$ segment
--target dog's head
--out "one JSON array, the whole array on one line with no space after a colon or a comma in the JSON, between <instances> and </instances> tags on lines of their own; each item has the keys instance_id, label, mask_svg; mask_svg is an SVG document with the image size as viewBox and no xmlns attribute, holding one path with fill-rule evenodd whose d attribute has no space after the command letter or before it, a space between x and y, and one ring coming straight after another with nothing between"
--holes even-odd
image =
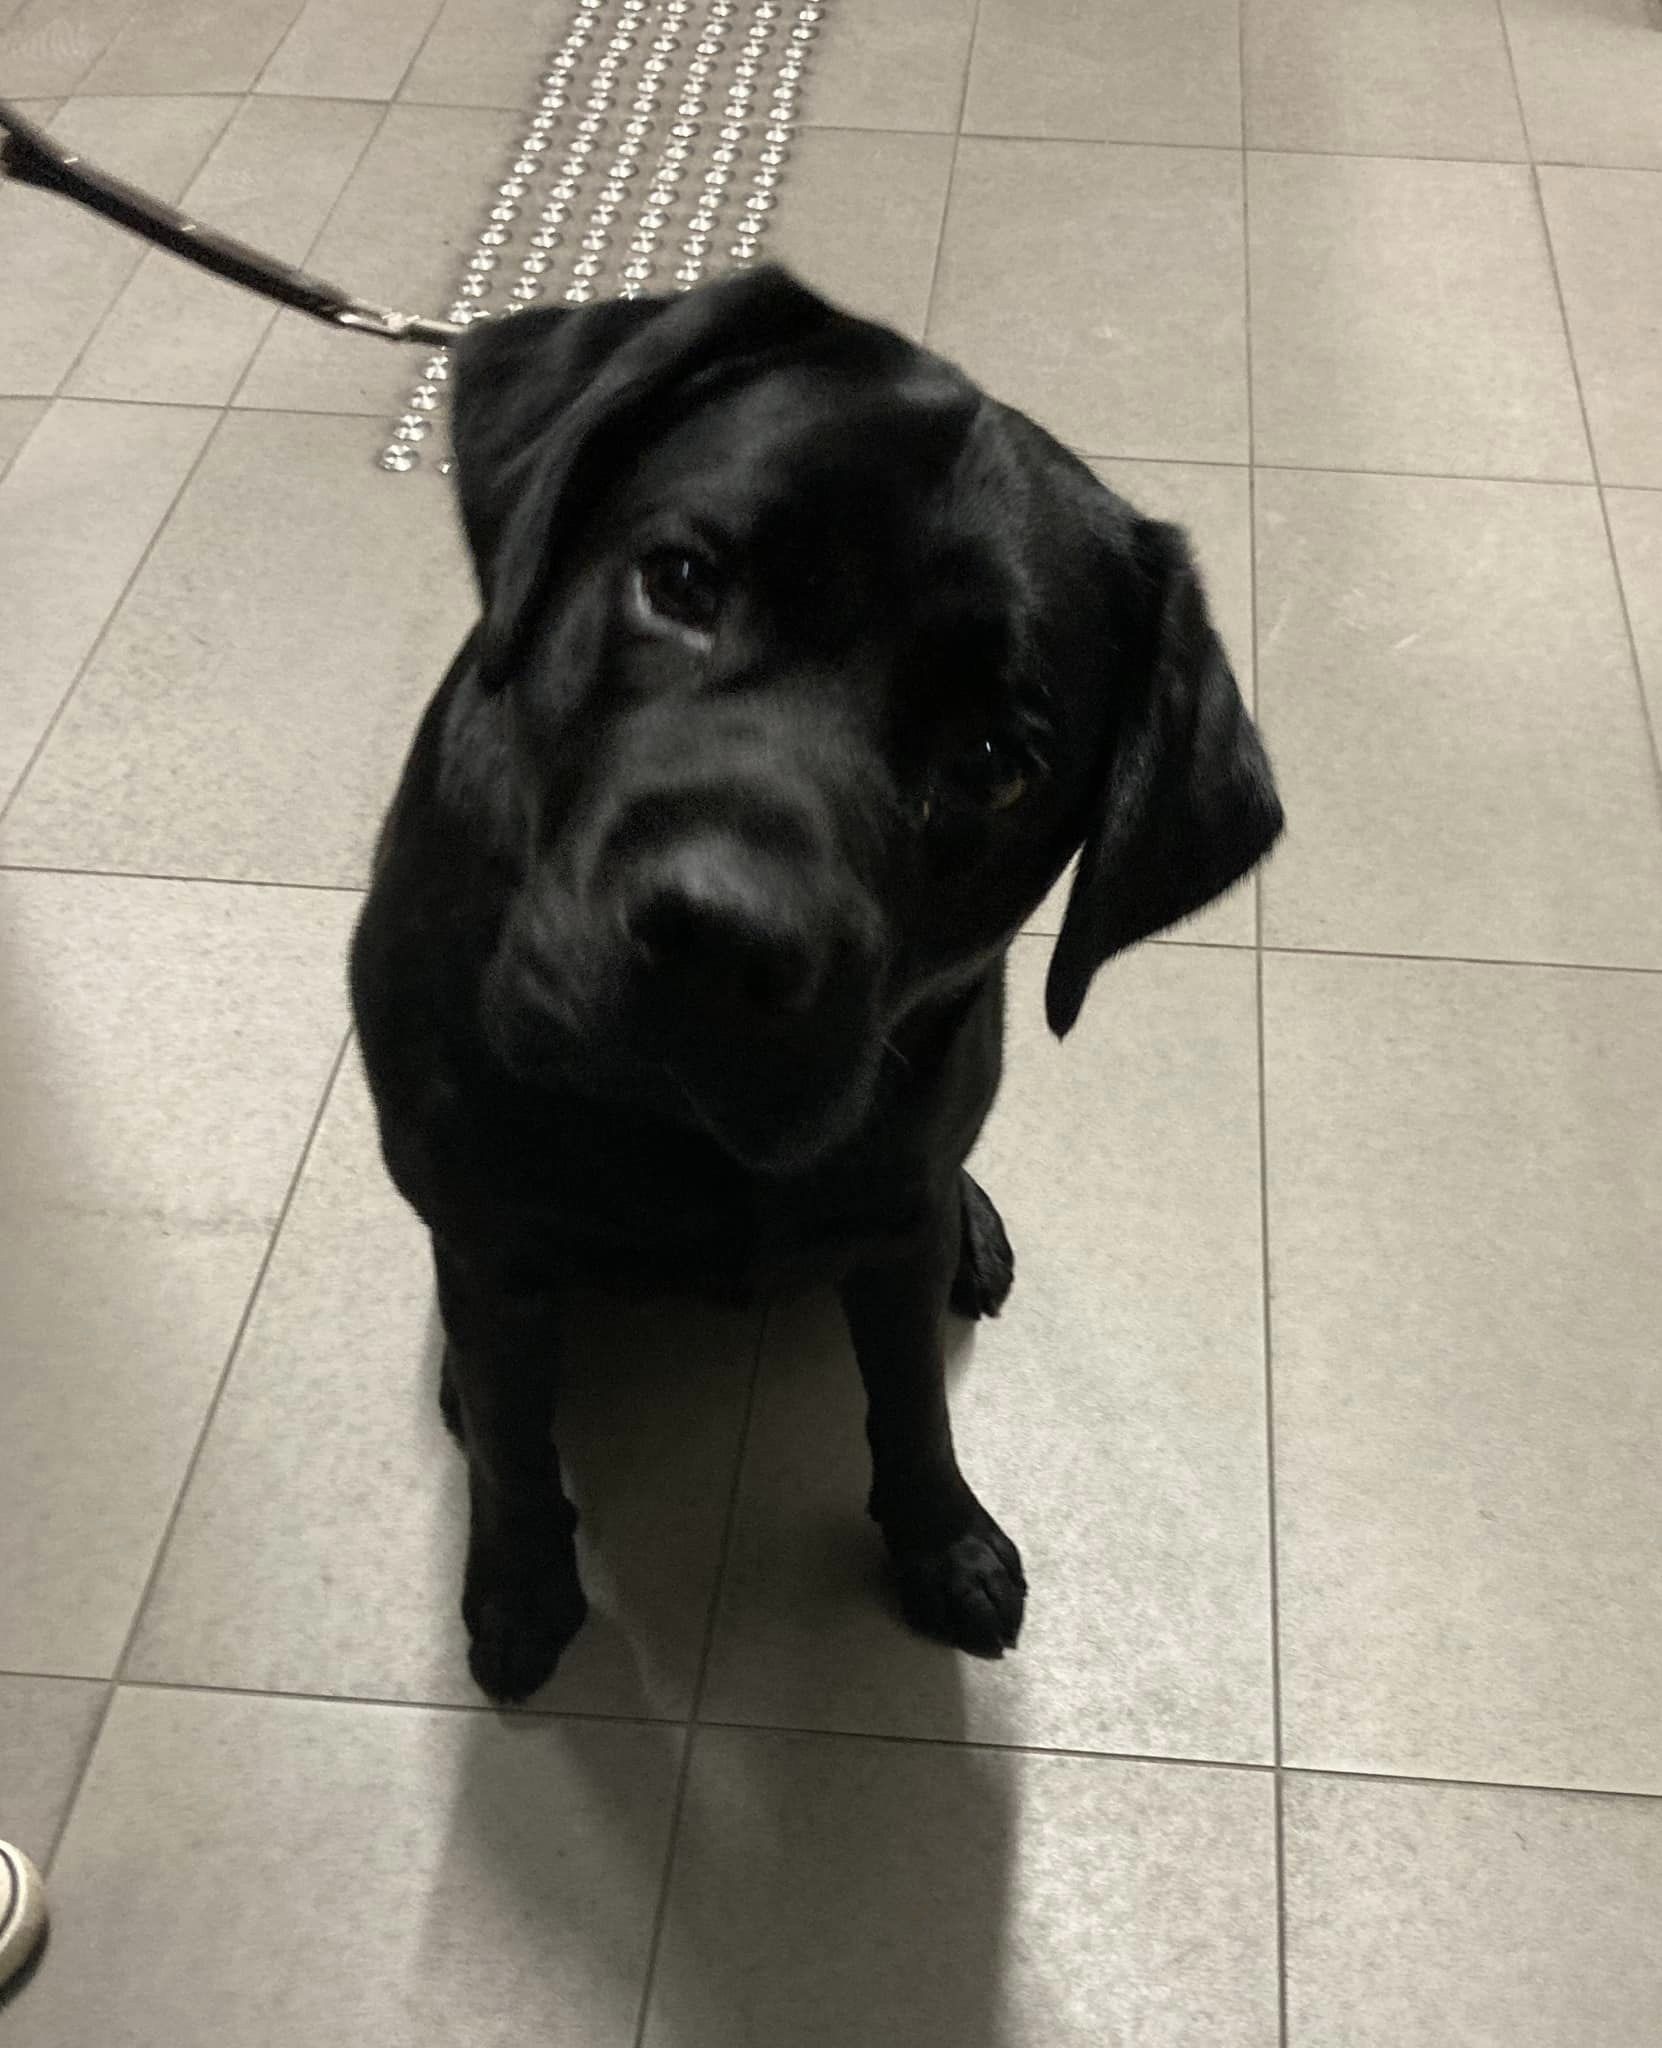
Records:
<instances>
[{"instance_id":1,"label":"dog's head","mask_svg":"<svg viewBox=\"0 0 1662 2048\"><path fill-rule=\"evenodd\" d=\"M778 271L757 271L683 295L524 314L475 329L458 350L454 435L462 513L483 597L470 681L454 702L446 755L457 798L484 816L513 894L487 984L486 1022L498 1050L521 1073L558 1072L697 1120L745 1163L783 1167L809 1159L853 1130L868 1103L885 1047L910 1014L965 987L995 959L1077 851L1080 863L1048 974L1048 1019L1065 1034L1105 958L1197 909L1248 872L1280 830L1276 793L1179 531L1141 518L1031 423L896 334L840 312Z\"/></svg>"}]
</instances>

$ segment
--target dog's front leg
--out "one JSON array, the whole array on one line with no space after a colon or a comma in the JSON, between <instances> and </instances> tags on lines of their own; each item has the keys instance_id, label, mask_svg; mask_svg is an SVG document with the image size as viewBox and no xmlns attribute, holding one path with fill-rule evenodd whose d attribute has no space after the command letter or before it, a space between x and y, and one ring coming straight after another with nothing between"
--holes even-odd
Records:
<instances>
[{"instance_id":1,"label":"dog's front leg","mask_svg":"<svg viewBox=\"0 0 1662 2048\"><path fill-rule=\"evenodd\" d=\"M842 1298L867 1399L867 1431L872 1460L870 1511L882 1530L895 1568L907 1617L921 1630L979 1654L996 1656L1017 1641L1026 1589L1018 1550L980 1503L957 1466L947 1405L943 1342L945 1310L962 1249L960 1205L956 1180L943 1193L936 1216L907 1253L895 1261L858 1267L843 1282Z\"/></svg>"},{"instance_id":2,"label":"dog's front leg","mask_svg":"<svg viewBox=\"0 0 1662 2048\"><path fill-rule=\"evenodd\" d=\"M508 1296L434 1242L440 1303L446 1334L443 1399L466 1452L469 1472L470 1524L462 1610L470 1641L470 1670L484 1693L501 1702L523 1699L545 1683L586 1614L574 1543L576 1513L563 1490L552 1430L557 1340L550 1304Z\"/></svg>"}]
</instances>

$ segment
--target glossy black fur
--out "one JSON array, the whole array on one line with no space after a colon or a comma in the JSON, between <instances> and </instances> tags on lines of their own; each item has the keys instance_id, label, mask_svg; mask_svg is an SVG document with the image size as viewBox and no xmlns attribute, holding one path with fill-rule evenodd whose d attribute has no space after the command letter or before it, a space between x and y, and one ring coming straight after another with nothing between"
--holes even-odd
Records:
<instances>
[{"instance_id":1,"label":"glossy black fur","mask_svg":"<svg viewBox=\"0 0 1662 2048\"><path fill-rule=\"evenodd\" d=\"M1076 851L1082 855L1046 991L1052 1028L1067 1032L1105 958L1194 910L1247 872L1276 838L1280 809L1179 532L1141 519L1039 430L897 336L842 314L776 271L675 298L528 315L482 327L459 351L455 429L461 506L481 585L482 617L427 710L386 825L352 960L355 1006L390 1174L432 1231L447 1345L443 1403L470 1460L471 1535L463 1603L476 1679L493 1697L520 1698L544 1681L585 1612L552 1429L557 1381L555 1308L573 1284L746 1299L827 1280L840 1288L868 1401L875 1515L915 1623L990 1655L1015 1642L1026 1589L1017 1552L958 1473L941 1374L944 1313L996 1314L1011 1284L1011 1252L993 1204L962 1168L999 1085L1005 949ZM719 622L706 637L671 627L641 594L639 563L686 544L714 555L723 581ZM1027 764L1026 794L995 809L962 780L990 734Z\"/></svg>"}]
</instances>

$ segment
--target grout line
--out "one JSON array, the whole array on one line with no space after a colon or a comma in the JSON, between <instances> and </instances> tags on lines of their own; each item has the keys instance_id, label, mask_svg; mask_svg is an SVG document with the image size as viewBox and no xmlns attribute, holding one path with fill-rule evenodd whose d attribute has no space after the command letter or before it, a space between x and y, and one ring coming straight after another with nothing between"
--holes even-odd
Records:
<instances>
[{"instance_id":1,"label":"grout line","mask_svg":"<svg viewBox=\"0 0 1662 2048\"><path fill-rule=\"evenodd\" d=\"M1662 1790L1413 1773L1184 1755L1153 1750L1116 1750L918 1735L876 1730L711 1718L699 1721L698 1729L740 1735L1017 1757L1231 1773L1256 1777L1402 1786L1436 1790L1489 1791L1579 1799L1662 1803ZM419 1699L131 1677L100 1679L87 1674L0 1668L0 1681L35 1680L49 1683L104 1685L126 1691L187 1694L389 1712L478 1716L553 1727L565 1723L693 1732L688 1721L672 1716L598 1710L498 1706L481 1698L474 1702Z\"/></svg>"},{"instance_id":2,"label":"grout line","mask_svg":"<svg viewBox=\"0 0 1662 2048\"><path fill-rule=\"evenodd\" d=\"M924 315L919 337L921 345L926 345L934 314L945 242L951 211L963 136L963 123L968 101L979 30L981 0L974 0L956 114L951 132L952 146L924 308Z\"/></svg>"},{"instance_id":3,"label":"grout line","mask_svg":"<svg viewBox=\"0 0 1662 2048\"><path fill-rule=\"evenodd\" d=\"M1589 410L1555 244L1540 177L1540 164L1531 157L1530 173L1537 217L1547 257L1595 485L1610 565L1623 624L1640 715L1649 743L1659 802L1662 798L1662 739L1652 714L1610 516L1607 492ZM1501 0L1495 1L1515 97L1529 147L1533 150L1509 30Z\"/></svg>"},{"instance_id":4,"label":"grout line","mask_svg":"<svg viewBox=\"0 0 1662 2048\"><path fill-rule=\"evenodd\" d=\"M200 469L223 424L223 412L211 423L195 456L187 468L96 633L9 791L0 800L0 827L4 822L47 748L67 708L100 651L115 620L155 550L183 496Z\"/></svg>"},{"instance_id":5,"label":"grout line","mask_svg":"<svg viewBox=\"0 0 1662 2048\"><path fill-rule=\"evenodd\" d=\"M145 0L135 0L133 4L112 29L77 76L77 84L64 95L65 99L82 94L86 81L144 9ZM156 97L152 94L100 95L95 91L88 97ZM217 95L192 93L191 97L212 97Z\"/></svg>"},{"instance_id":6,"label":"grout line","mask_svg":"<svg viewBox=\"0 0 1662 2048\"><path fill-rule=\"evenodd\" d=\"M1240 473L1250 468L1287 474L1349 476L1408 481L1441 481L1509 485L1558 490L1591 490L1599 487L1593 477L1546 477L1473 472L1443 472L1419 469L1382 469L1273 459L1200 457L1178 451L1162 454L1097 451L1075 446L1072 450L1083 462L1153 468L1191 468ZM70 393L0 392L0 399L34 400L46 405L124 405L199 411L216 409L211 401ZM350 422L376 422L383 416L379 412L332 407L239 403L234 395L223 407L242 416L319 418ZM1662 483L1605 486L1643 495L1662 495ZM374 139L373 133L364 147L366 153Z\"/></svg>"},{"instance_id":7,"label":"grout line","mask_svg":"<svg viewBox=\"0 0 1662 2048\"><path fill-rule=\"evenodd\" d=\"M411 56L391 93L387 96L386 105L389 111L394 106L402 103L401 95L425 53L449 0L435 0L434 10ZM538 55L538 78L546 62L544 55Z\"/></svg>"},{"instance_id":8,"label":"grout line","mask_svg":"<svg viewBox=\"0 0 1662 2048\"><path fill-rule=\"evenodd\" d=\"M1495 16L1506 61L1509 78L1525 147L1525 158L1532 166L1536 160L1534 143L1518 75L1504 0L1493 0Z\"/></svg>"},{"instance_id":9,"label":"grout line","mask_svg":"<svg viewBox=\"0 0 1662 2048\"><path fill-rule=\"evenodd\" d=\"M369 154L381 136L391 110L391 102L385 102L379 119L372 123L362 145L299 259L296 267L303 270L310 265L320 244L339 211L350 188ZM290 409L245 407L238 402L278 322L282 309L275 307L250 352L223 406L225 414ZM340 416L373 420L379 415L365 413Z\"/></svg>"},{"instance_id":10,"label":"grout line","mask_svg":"<svg viewBox=\"0 0 1662 2048\"><path fill-rule=\"evenodd\" d=\"M1159 934L1145 942L1163 949L1204 954L1262 952L1266 957L1321 958L1532 970L1536 972L1662 976L1662 965L1610 962L1586 962L1456 954L1190 938ZM367 893L367 883L324 883L276 877L227 876L0 860L0 874L42 875L334 894L360 898ZM1028 941L1053 945L1057 933L1028 927L1018 932L1012 942Z\"/></svg>"},{"instance_id":11,"label":"grout line","mask_svg":"<svg viewBox=\"0 0 1662 2048\"><path fill-rule=\"evenodd\" d=\"M97 1752L141 1624L208 1437L248 1329L276 1249L308 1163L353 1035L349 1026L332 1061L232 1337L140 1592L90 1741L75 1778L43 1870L48 1879Z\"/></svg>"},{"instance_id":12,"label":"grout line","mask_svg":"<svg viewBox=\"0 0 1662 2048\"><path fill-rule=\"evenodd\" d=\"M112 230L129 244L133 261L60 376L52 394L55 399L67 395L67 388L149 258L166 254L144 239L122 230ZM205 172L250 101L250 93L239 95L200 95L206 98L236 99L233 107L204 148L203 153L179 188L178 204L184 208L187 194ZM168 97L161 94L134 97Z\"/></svg>"},{"instance_id":13,"label":"grout line","mask_svg":"<svg viewBox=\"0 0 1662 2048\"><path fill-rule=\"evenodd\" d=\"M55 864L0 860L0 873L38 874L216 886L330 893L361 897L367 893L367 884L324 883L278 878L185 874L145 870L71 867Z\"/></svg>"},{"instance_id":14,"label":"grout line","mask_svg":"<svg viewBox=\"0 0 1662 2048\"><path fill-rule=\"evenodd\" d=\"M228 397L221 404L197 454L157 522L138 559L107 612L93 640L16 779L0 800L0 827L45 752L58 725L171 521L182 500L223 428L278 316L274 307ZM111 299L47 401L48 411L55 404L100 403L176 403L172 401L103 400L93 396L79 398L64 394L64 389L111 317L149 251L143 251ZM305 267L386 119L385 110L380 121L374 124L300 259L300 267ZM215 136L184 188L194 184L254 95L246 95ZM202 411L214 408L179 401L179 409ZM343 417L370 419L376 416L352 414ZM97 872L82 870L59 870L67 872Z\"/></svg>"},{"instance_id":15,"label":"grout line","mask_svg":"<svg viewBox=\"0 0 1662 2048\"><path fill-rule=\"evenodd\" d=\"M1287 1900L1284 1816L1283 1731L1276 1445L1270 1279L1265 1011L1264 1006L1264 899L1262 864L1253 874L1254 944L1253 948L1257 1099L1266 1553L1273 1772L1273 1853L1275 1877L1277 2048L1288 2048ZM1260 688L1257 522L1257 458L1254 389L1252 264L1247 106L1247 0L1237 0L1238 62L1241 115L1240 158L1245 410L1247 435L1249 645L1251 650L1252 708L1256 718Z\"/></svg>"},{"instance_id":16,"label":"grout line","mask_svg":"<svg viewBox=\"0 0 1662 2048\"><path fill-rule=\"evenodd\" d=\"M800 123L801 131L871 136L907 135L938 138L958 131L963 139L988 142L1148 150L1238 152L1242 144L1183 137L1115 136L916 127L905 124L862 124L850 121L820 122L808 118ZM1247 154L1345 161L1446 164L1498 168L1525 168L1533 161L1544 168L1662 174L1662 165L1652 162L1589 161L1570 157L1482 156L1373 149L1353 150L1262 143L1246 145ZM392 97L312 92L267 92L252 86L248 95L271 101L288 100L453 112L524 113L524 101L403 97L403 87L438 23L437 13ZM221 90L83 93L79 87L60 94L29 94L28 99L231 98L239 95Z\"/></svg>"},{"instance_id":17,"label":"grout line","mask_svg":"<svg viewBox=\"0 0 1662 2048\"><path fill-rule=\"evenodd\" d=\"M0 461L0 486L4 483L56 401L50 397L36 394L24 395L19 394L14 402L11 394L0 394L0 398L8 402L30 403L35 402L40 404L41 410L8 457Z\"/></svg>"},{"instance_id":18,"label":"grout line","mask_svg":"<svg viewBox=\"0 0 1662 2048\"><path fill-rule=\"evenodd\" d=\"M771 1314L764 1308L757 1325L751 1377L741 1423L718 1557L707 1611L704 1635L686 1724L682 1758L672 1798L662 1872L643 1972L637 2020L632 2039L635 2048L643 2048L659 1956L667 1921L683 1817L700 1726L700 1716L727 1577Z\"/></svg>"},{"instance_id":19,"label":"grout line","mask_svg":"<svg viewBox=\"0 0 1662 2048\"><path fill-rule=\"evenodd\" d=\"M1199 458L1181 453L1159 455L1074 449L1081 459L1095 463L1140 463L1237 470L1250 466L1259 470L1298 475L1325 475L1411 481L1441 481L1519 486L1559 490L1596 488L1596 478L1591 474L1575 477L1553 477L1475 472L1447 472L1423 469L1396 469L1319 463L1252 456L1250 463L1245 459ZM1631 487L1662 491L1662 485Z\"/></svg>"},{"instance_id":20,"label":"grout line","mask_svg":"<svg viewBox=\"0 0 1662 2048\"><path fill-rule=\"evenodd\" d=\"M1265 955L1391 961L1478 967L1519 968L1540 971L1654 976L1662 973L1662 966L1618 963L1598 963L1403 951L1377 949L1265 944L1262 949Z\"/></svg>"}]
</instances>

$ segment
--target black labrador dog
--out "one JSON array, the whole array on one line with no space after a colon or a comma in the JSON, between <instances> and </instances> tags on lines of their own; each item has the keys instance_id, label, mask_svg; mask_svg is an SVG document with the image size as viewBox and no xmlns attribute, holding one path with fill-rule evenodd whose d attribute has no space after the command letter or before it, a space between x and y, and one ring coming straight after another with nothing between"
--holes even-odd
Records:
<instances>
[{"instance_id":1,"label":"black labrador dog","mask_svg":"<svg viewBox=\"0 0 1662 2048\"><path fill-rule=\"evenodd\" d=\"M1076 851L1081 857L1047 976L1048 1022L1066 1034L1102 961L1215 898L1266 854L1282 824L1270 770L1222 652L1181 532L1140 517L1035 425L896 333L841 312L779 270L759 270L683 295L537 312L480 326L456 352L454 438L460 502L483 612L424 716L383 834L351 961L354 1004L390 1176L431 1230L446 1338L441 1402L469 1460L471 1523L463 1602L474 1677L489 1696L517 1700L545 1682L586 1612L553 1432L560 1297L573 1285L741 1299L822 1280L839 1286L868 1403L874 1516L915 1626L984 1655L1016 1642L1026 1590L1018 1553L957 1468L943 1382L943 1317L996 1313L1012 1282L1012 1257L995 1207L963 1167L999 1084L1005 952Z\"/></svg>"}]
</instances>

